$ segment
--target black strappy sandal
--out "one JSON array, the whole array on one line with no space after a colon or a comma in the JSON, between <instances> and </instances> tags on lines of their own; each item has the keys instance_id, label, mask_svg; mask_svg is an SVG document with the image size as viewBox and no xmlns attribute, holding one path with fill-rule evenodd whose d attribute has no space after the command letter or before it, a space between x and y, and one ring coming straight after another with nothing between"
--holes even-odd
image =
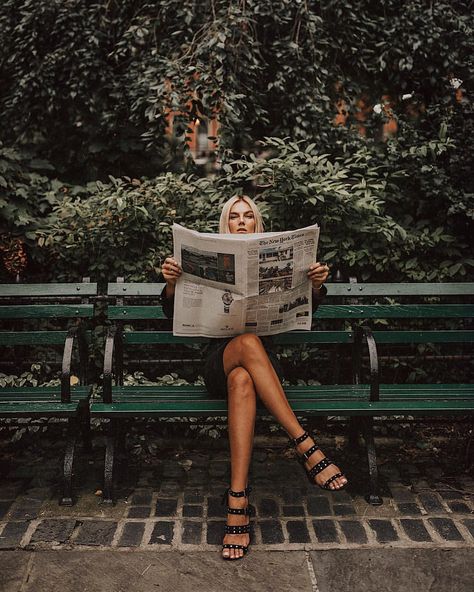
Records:
<instances>
[{"instance_id":1,"label":"black strappy sandal","mask_svg":"<svg viewBox=\"0 0 474 592\"><path fill-rule=\"evenodd\" d=\"M320 461L309 470L306 469L305 464L314 453L321 448L315 444L305 452L298 456L298 460L301 464L310 482L319 486L321 489L333 492L336 491L340 491L348 485L347 481L343 486L333 489L328 486L339 477L346 477L343 473L339 472L329 478L324 484L320 485L314 480L314 477L328 467L335 464L335 463L326 457ZM309 437L310 437L309 433L305 431L299 438L290 439L290 445L295 448Z\"/></svg>"},{"instance_id":2,"label":"black strappy sandal","mask_svg":"<svg viewBox=\"0 0 474 592\"><path fill-rule=\"evenodd\" d=\"M225 534L250 534L250 520L247 525L235 526L225 525ZM222 545L222 549L239 549L243 551L243 555L239 557L230 557L221 556L225 560L238 560L243 558L248 551L250 543L247 546L235 544L229 544L227 543ZM248 497L251 490L248 486L245 490L236 492L228 488L224 493L222 502L223 504L228 503L228 495L239 498L240 497ZM247 508L231 508L227 505L227 513L235 515L246 515L250 517L252 514L252 509L249 505Z\"/></svg>"}]
</instances>

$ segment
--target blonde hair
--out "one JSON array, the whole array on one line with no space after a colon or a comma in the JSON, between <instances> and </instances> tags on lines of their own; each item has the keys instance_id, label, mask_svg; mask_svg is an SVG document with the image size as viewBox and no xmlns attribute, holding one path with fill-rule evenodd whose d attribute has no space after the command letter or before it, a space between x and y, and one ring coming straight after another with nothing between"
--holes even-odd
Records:
<instances>
[{"instance_id":1,"label":"blonde hair","mask_svg":"<svg viewBox=\"0 0 474 592\"><path fill-rule=\"evenodd\" d=\"M258 207L250 197L246 195L235 195L228 200L224 205L221 214L219 224L219 233L224 234L230 234L229 221L230 211L234 204L241 200L247 204L253 212L255 220L255 232L260 233L264 232L264 226L262 216Z\"/></svg>"}]
</instances>

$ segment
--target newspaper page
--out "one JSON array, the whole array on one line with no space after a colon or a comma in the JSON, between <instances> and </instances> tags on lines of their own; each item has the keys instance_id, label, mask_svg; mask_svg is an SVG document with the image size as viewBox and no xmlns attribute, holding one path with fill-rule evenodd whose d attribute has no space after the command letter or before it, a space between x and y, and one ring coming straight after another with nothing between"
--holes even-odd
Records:
<instances>
[{"instance_id":1,"label":"newspaper page","mask_svg":"<svg viewBox=\"0 0 474 592\"><path fill-rule=\"evenodd\" d=\"M183 273L176 283L173 334L181 336L199 336L215 338L230 337L248 332L262 336L275 334L296 329L310 330L312 315L312 287L307 275L308 267L315 261L319 236L319 227L314 225L294 231L259 233L245 235L198 233L174 223L173 227L174 257L182 267Z\"/></svg>"}]
</instances>

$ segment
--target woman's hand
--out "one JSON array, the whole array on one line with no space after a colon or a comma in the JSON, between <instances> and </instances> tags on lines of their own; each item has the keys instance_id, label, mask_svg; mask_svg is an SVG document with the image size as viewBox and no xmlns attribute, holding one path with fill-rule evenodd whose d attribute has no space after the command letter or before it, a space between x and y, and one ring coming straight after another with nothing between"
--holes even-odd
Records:
<instances>
[{"instance_id":1,"label":"woman's hand","mask_svg":"<svg viewBox=\"0 0 474 592\"><path fill-rule=\"evenodd\" d=\"M307 274L312 283L313 291L318 291L327 279L329 272L329 267L325 263L318 262L311 264Z\"/></svg>"},{"instance_id":2,"label":"woman's hand","mask_svg":"<svg viewBox=\"0 0 474 592\"><path fill-rule=\"evenodd\" d=\"M174 258L168 256L165 260L162 266L162 273L167 285L166 288L166 296L171 297L174 293L175 286L178 278L182 275L182 268Z\"/></svg>"}]
</instances>

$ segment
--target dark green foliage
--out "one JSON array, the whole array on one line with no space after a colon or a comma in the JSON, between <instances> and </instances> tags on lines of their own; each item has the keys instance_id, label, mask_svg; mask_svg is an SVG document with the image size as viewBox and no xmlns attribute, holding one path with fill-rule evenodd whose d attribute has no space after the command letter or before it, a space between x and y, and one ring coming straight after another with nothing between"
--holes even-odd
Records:
<instances>
[{"instance_id":1,"label":"dark green foliage","mask_svg":"<svg viewBox=\"0 0 474 592\"><path fill-rule=\"evenodd\" d=\"M310 2L306 0L162 0L158 1L5 0L0 7L0 106L3 115L0 139L8 149L0 157L0 165L7 170L0 208L6 216L5 229L9 234L39 238L39 248L28 253L53 277L79 277L84 273L103 278L118 274L146 278L170 249L170 223L173 219L198 229L215 229L220 202L238 189L257 192L266 206L269 227L292 227L318 220L322 226L321 255L328 261L365 279L445 280L466 278L473 273L470 252L474 213L472 173L473 131L471 102L473 34L470 3L458 1L425 2L421 0L373 2L369 0ZM217 155L223 166L216 178L199 180L185 142L192 121L217 115L221 125ZM37 174L32 158L50 162L61 181L51 181ZM398 134L384 142L382 127L389 113L398 121ZM342 100L347 114L346 127L334 126L336 100ZM176 112L173 138L164 136L168 111ZM361 99L365 100L365 138L359 135ZM449 84L453 76L464 81L457 95ZM385 103L387 107L378 115L372 105ZM268 136L267 149L257 143ZM126 179L149 178L139 184ZM105 183L96 189L96 178Z\"/></svg>"}]
</instances>

